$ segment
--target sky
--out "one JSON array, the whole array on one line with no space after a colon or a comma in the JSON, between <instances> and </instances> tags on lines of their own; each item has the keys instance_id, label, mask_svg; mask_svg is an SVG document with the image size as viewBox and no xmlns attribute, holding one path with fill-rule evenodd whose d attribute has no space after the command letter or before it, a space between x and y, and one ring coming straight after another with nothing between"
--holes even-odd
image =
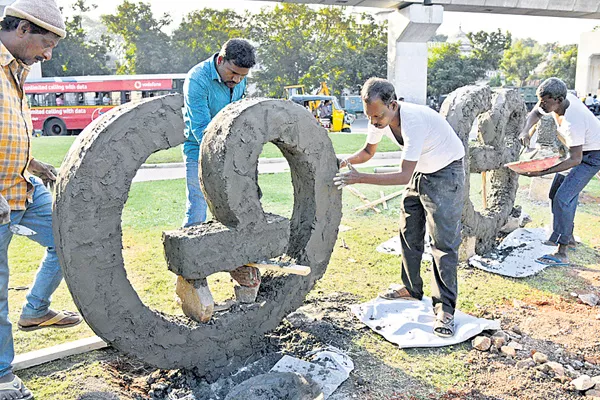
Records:
<instances>
[{"instance_id":1,"label":"sky","mask_svg":"<svg viewBox=\"0 0 600 400\"><path fill-rule=\"evenodd\" d=\"M503 32L509 30L515 38L525 38L530 37L542 43L557 42L564 44L578 43L581 33L591 31L595 26L600 25L600 20L524 16L493 14L483 14L444 12L444 23L438 29L437 33L448 35L456 34L460 27L464 32L487 31L496 31L499 27ZM229 8L239 11L247 9L253 12L259 11L261 7L271 7L276 3L264 1L224 0L217 2L213 0L197 0L193 1L185 0L142 0L150 4L156 16L166 12L170 14L174 21L170 28L176 28L183 15L193 10L207 7L220 9ZM88 15L96 20L102 14L115 12L118 5L122 3L122 0L88 0L88 3L96 3L99 7ZM351 11L375 13L388 10L383 9L360 7L348 7ZM58 0L59 5L63 6L65 10L69 9L73 0Z\"/></svg>"}]
</instances>

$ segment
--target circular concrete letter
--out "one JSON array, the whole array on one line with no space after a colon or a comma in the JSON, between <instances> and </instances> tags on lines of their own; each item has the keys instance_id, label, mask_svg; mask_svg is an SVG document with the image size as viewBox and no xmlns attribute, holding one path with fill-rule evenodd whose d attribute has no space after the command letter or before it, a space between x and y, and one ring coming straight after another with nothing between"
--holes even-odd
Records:
<instances>
[{"instance_id":1,"label":"circular concrete letter","mask_svg":"<svg viewBox=\"0 0 600 400\"><path fill-rule=\"evenodd\" d=\"M192 368L209 379L234 370L254 356L263 343L263 334L277 326L285 315L297 308L316 281L324 273L333 249L341 216L341 195L331 182L337 170L337 163L331 142L324 130L318 127L313 117L301 107L286 101L247 101L231 105L215 117L207 135L208 143L218 143L209 138L218 132L236 140L224 139L222 153L236 153L231 166L222 170L224 180L234 179L233 172L253 177L259 153L238 153L237 147L249 146L258 149L267 141L275 142L290 161L295 195L294 212L291 223L288 253L314 271L308 277L278 276L266 281L261 289L266 294L261 302L248 306L241 312L230 312L214 318L211 324L198 324L181 316L171 316L156 312L142 303L126 276L122 253L121 215L132 180L141 165L153 152L183 143L182 96L175 95L156 98L134 105L128 104L106 114L89 126L72 148L62 166L57 185L54 215L54 230L57 250L66 281L78 308L94 332L115 347L160 368ZM222 218L216 206L225 201L224 212L241 221L245 219L231 203L231 197L244 188L219 188L218 184L205 190L217 218ZM203 171L207 171L206 160L202 160ZM249 192L247 197L254 199L255 193ZM213 178L206 176L210 186ZM246 133L241 132L241 123Z\"/></svg>"}]
</instances>

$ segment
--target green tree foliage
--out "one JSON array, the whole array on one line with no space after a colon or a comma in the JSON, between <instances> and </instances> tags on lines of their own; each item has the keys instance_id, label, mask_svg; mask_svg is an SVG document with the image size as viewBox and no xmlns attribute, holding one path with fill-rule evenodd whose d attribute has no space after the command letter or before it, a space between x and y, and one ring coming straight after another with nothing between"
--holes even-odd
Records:
<instances>
[{"instance_id":1,"label":"green tree foliage","mask_svg":"<svg viewBox=\"0 0 600 400\"><path fill-rule=\"evenodd\" d=\"M500 64L500 68L505 74L507 81L513 81L519 86L524 86L527 80L532 78L533 70L539 65L543 58L543 54L536 45L537 43L531 39L517 40L509 49L505 51L504 56Z\"/></svg>"},{"instance_id":2,"label":"green tree foliage","mask_svg":"<svg viewBox=\"0 0 600 400\"><path fill-rule=\"evenodd\" d=\"M505 51L511 46L512 36L508 30L504 35L499 28L498 31L489 33L484 31L466 34L473 48L473 52L472 57L481 62L481 66L488 70L495 70L497 69Z\"/></svg>"},{"instance_id":3,"label":"green tree foliage","mask_svg":"<svg viewBox=\"0 0 600 400\"><path fill-rule=\"evenodd\" d=\"M574 44L562 46L559 46L554 43L551 49L552 55L541 75L544 80L551 77L557 77L563 80L569 88L574 88L575 84L576 68L577 62L578 46Z\"/></svg>"},{"instance_id":4,"label":"green tree foliage","mask_svg":"<svg viewBox=\"0 0 600 400\"><path fill-rule=\"evenodd\" d=\"M173 32L172 42L175 61L171 72L186 72L199 62L206 59L213 54L219 51L223 43L232 38L246 36L245 27L248 23L248 17L240 15L231 9L217 10L205 8L200 10L194 11L185 16L179 27Z\"/></svg>"},{"instance_id":5,"label":"green tree foliage","mask_svg":"<svg viewBox=\"0 0 600 400\"><path fill-rule=\"evenodd\" d=\"M83 14L96 7L96 5L87 6L84 0L77 0L72 7L76 14L73 17L67 18L65 23L67 32L67 37L59 42L59 45L54 49L52 60L42 63L42 69L44 76L62 76L95 75L109 74L110 71L106 64L108 39L103 36L100 42L88 40L86 31L82 25Z\"/></svg>"},{"instance_id":6,"label":"green tree foliage","mask_svg":"<svg viewBox=\"0 0 600 400\"><path fill-rule=\"evenodd\" d=\"M160 18L155 18L149 4L141 2L137 3L125 0L117 8L116 14L108 14L101 17L109 32L120 36L124 39L125 63L117 63L117 74L134 74L163 73L170 72L172 66L170 37L161 30L172 22L170 16L166 13Z\"/></svg>"},{"instance_id":7,"label":"green tree foliage","mask_svg":"<svg viewBox=\"0 0 600 400\"><path fill-rule=\"evenodd\" d=\"M459 43L444 43L441 45L430 49L428 60L428 94L435 96L449 93L462 86L473 84L485 75L485 71L477 60L471 57L467 57L460 55Z\"/></svg>"},{"instance_id":8,"label":"green tree foliage","mask_svg":"<svg viewBox=\"0 0 600 400\"><path fill-rule=\"evenodd\" d=\"M256 42L261 68L255 72L254 79L261 94L267 96L282 97L284 86L299 83L306 85L309 90L320 86L320 82L326 82L337 96L343 88L350 88L356 91L365 80L372 76L385 76L387 69L386 57L387 33L384 25L377 24L371 16L362 13L358 18L346 14L341 7L329 7L316 10L304 5L285 3L270 9L265 9L252 17L249 35L250 39Z\"/></svg>"}]
</instances>

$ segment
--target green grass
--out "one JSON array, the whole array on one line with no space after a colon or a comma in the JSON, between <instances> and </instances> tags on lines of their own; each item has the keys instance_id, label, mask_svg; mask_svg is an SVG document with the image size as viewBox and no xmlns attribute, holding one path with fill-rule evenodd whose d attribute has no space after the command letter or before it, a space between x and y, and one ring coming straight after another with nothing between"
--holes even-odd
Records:
<instances>
[{"instance_id":1,"label":"green grass","mask_svg":"<svg viewBox=\"0 0 600 400\"><path fill-rule=\"evenodd\" d=\"M134 183L123 214L123 251L128 277L144 303L155 309L172 314L182 314L175 301L174 286L175 276L167 270L164 259L161 238L162 231L179 228L184 215L185 184L183 180ZM362 300L369 300L392 282L400 282L400 257L375 252L376 245L397 234L400 197L388 201L389 210L376 214L372 211L356 212L352 210L363 203L349 192L344 190L342 223L354 229L339 234L328 269L309 296L314 298L334 292L350 292ZM458 305L461 310L480 316L487 309L509 303L514 299L556 299L587 283L575 277L566 268L549 268L535 276L523 279L512 279L470 268L459 268L458 278L460 291ZM363 329L353 345L367 351L378 360L415 378L429 383L442 390L468 382L470 371L464 366L469 346L465 345L437 349L401 350L372 332ZM597 199L594 203L589 196L600 197L600 182L594 179L583 192L589 202L580 206L576 218L576 233L584 242L572 256L572 261L586 268L600 271L600 259L593 247L600 246L600 216ZM44 250L24 237L15 237L9 249L11 287L30 285ZM293 196L289 173L259 175L259 183L263 191L262 203L265 210L289 216L292 210ZM21 353L94 335L88 326L83 324L76 328L65 330L43 330L32 333L14 332L16 353ZM533 219L532 227L544 226L550 219L549 206L531 202L526 199L529 179L522 178L517 201ZM227 274L216 274L210 278L210 285L217 302L232 295L232 284ZM71 310L75 308L64 282L53 296L53 308ZM16 322L26 291L9 290L10 320ZM47 376L25 375L27 384L35 391L49 390L44 387L57 378L56 372ZM365 185L354 186L371 199L379 198L381 189L386 194L397 191L400 187L380 187ZM481 177L474 174L471 179L471 196L474 204L481 203ZM92 375L103 376L95 363L83 368L76 365L68 373L85 374L85 368L89 368ZM430 295L429 278L431 272L429 262L422 265L426 295ZM76 389L67 378L60 387Z\"/></svg>"},{"instance_id":2,"label":"green grass","mask_svg":"<svg viewBox=\"0 0 600 400\"><path fill-rule=\"evenodd\" d=\"M73 136L57 137L36 137L32 139L32 157L51 164L56 167L60 166L71 145L77 138ZM366 134L333 134L329 134L337 154L350 154L364 147ZM169 149L160 151L151 155L146 162L152 164L183 162L181 145ZM274 144L268 143L264 146L261 158L279 158L283 156ZM385 136L378 146L378 151L383 152L396 151L400 149L393 142Z\"/></svg>"}]
</instances>

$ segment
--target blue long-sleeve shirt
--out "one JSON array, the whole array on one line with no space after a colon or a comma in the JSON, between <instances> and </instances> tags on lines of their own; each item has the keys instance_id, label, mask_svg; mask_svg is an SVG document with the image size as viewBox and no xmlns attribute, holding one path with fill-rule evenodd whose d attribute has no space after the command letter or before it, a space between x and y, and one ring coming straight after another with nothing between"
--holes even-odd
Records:
<instances>
[{"instance_id":1,"label":"blue long-sleeve shirt","mask_svg":"<svg viewBox=\"0 0 600 400\"><path fill-rule=\"evenodd\" d=\"M243 98L247 84L246 77L232 89L226 86L222 81L217 71L215 62L217 53L206 60L193 67L188 73L185 80L183 89L184 99L184 112L185 134L187 141L201 143L204 132L206 128L214 116L223 108L229 104Z\"/></svg>"}]
</instances>

